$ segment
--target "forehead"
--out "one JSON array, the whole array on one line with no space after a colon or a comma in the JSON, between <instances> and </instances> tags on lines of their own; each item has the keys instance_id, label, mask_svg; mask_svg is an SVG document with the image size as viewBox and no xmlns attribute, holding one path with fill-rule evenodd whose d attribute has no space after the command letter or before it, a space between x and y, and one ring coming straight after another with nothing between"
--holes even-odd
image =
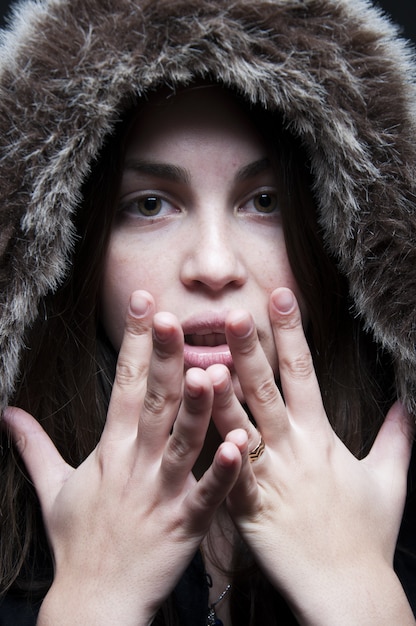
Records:
<instances>
[{"instance_id":1,"label":"forehead","mask_svg":"<svg viewBox=\"0 0 416 626\"><path fill-rule=\"evenodd\" d=\"M263 141L247 111L233 94L224 89L214 86L204 86L185 89L170 96L155 95L139 107L127 139L127 153L134 151L144 151L157 145L162 149L176 141L207 144L218 139L226 143L230 141L263 145Z\"/></svg>"}]
</instances>

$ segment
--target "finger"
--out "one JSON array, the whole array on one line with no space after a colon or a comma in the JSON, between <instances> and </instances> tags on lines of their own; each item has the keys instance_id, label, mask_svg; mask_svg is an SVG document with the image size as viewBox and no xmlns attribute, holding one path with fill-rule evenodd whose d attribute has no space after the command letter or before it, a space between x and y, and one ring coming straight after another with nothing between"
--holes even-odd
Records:
<instances>
[{"instance_id":1,"label":"finger","mask_svg":"<svg viewBox=\"0 0 416 626\"><path fill-rule=\"evenodd\" d=\"M62 485L73 471L73 468L64 461L49 437L36 419L21 409L13 407L7 407L3 414L3 421L10 431L15 445L23 460L36 489L44 514L48 513Z\"/></svg>"},{"instance_id":2,"label":"finger","mask_svg":"<svg viewBox=\"0 0 416 626\"><path fill-rule=\"evenodd\" d=\"M242 459L241 468L237 479L234 486L227 499L227 507L230 514L234 521L238 523L239 518L247 518L255 515L260 509L260 500L261 498L258 483L253 470L253 465L249 460L249 447L247 437L244 437L244 431L240 430L231 431L227 436L226 441L234 444L239 448ZM263 462L263 458L255 462Z\"/></svg>"},{"instance_id":3,"label":"finger","mask_svg":"<svg viewBox=\"0 0 416 626\"><path fill-rule=\"evenodd\" d=\"M260 344L253 320L249 314L244 311L233 311L228 316L226 322L226 336L233 358L233 363L247 404L256 421L257 425L265 440L270 442L278 440L280 435L287 427L286 410L281 396L276 384L273 371Z\"/></svg>"},{"instance_id":4,"label":"finger","mask_svg":"<svg viewBox=\"0 0 416 626\"><path fill-rule=\"evenodd\" d=\"M208 529L213 516L218 508L224 501L233 487L238 477L241 467L242 460L239 447L232 442L225 442L221 444L216 453L212 464L188 495L186 499L186 507L188 512L185 522L192 533L204 532Z\"/></svg>"},{"instance_id":5,"label":"finger","mask_svg":"<svg viewBox=\"0 0 416 626\"><path fill-rule=\"evenodd\" d=\"M152 349L152 321L154 313L154 301L150 294L144 291L137 291L132 294L126 319L126 325L122 344L118 358L114 383L106 423L101 441L102 446L108 441L123 439L137 435L138 418L145 397L150 358Z\"/></svg>"},{"instance_id":6,"label":"finger","mask_svg":"<svg viewBox=\"0 0 416 626\"><path fill-rule=\"evenodd\" d=\"M300 310L291 289L279 288L272 293L270 303L270 318L272 323L278 357L279 375L286 406L291 419L304 426L315 428L317 419L323 425L329 425L323 406L319 385L316 376L310 350L305 337Z\"/></svg>"},{"instance_id":7,"label":"finger","mask_svg":"<svg viewBox=\"0 0 416 626\"><path fill-rule=\"evenodd\" d=\"M402 484L403 489L406 489L407 473L410 461L411 454L415 431L415 425L412 418L400 402L396 402L390 409L380 430L369 454L365 460L367 464L377 468L389 480L393 477L398 477Z\"/></svg>"},{"instance_id":8,"label":"finger","mask_svg":"<svg viewBox=\"0 0 416 626\"><path fill-rule=\"evenodd\" d=\"M183 378L183 348L184 342L182 328L175 316L169 313L157 313L153 320L153 350L151 356L146 390L138 428L138 437L139 443L149 454L160 453L165 446L168 437L177 414L182 396Z\"/></svg>"},{"instance_id":9,"label":"finger","mask_svg":"<svg viewBox=\"0 0 416 626\"><path fill-rule=\"evenodd\" d=\"M171 496L182 490L184 484L197 460L203 446L211 416L213 396L212 386L206 371L196 368L192 368L186 372L185 379L183 401L163 456L161 469L162 485Z\"/></svg>"},{"instance_id":10,"label":"finger","mask_svg":"<svg viewBox=\"0 0 416 626\"><path fill-rule=\"evenodd\" d=\"M212 414L212 418L220 435L225 439L228 433L237 429L242 429L246 431L248 438L248 443L249 449L254 448L258 443L260 435L256 428L250 420L248 415L235 394L230 373L227 367L217 364L207 369L207 373L210 378L213 387L214 395Z\"/></svg>"}]
</instances>

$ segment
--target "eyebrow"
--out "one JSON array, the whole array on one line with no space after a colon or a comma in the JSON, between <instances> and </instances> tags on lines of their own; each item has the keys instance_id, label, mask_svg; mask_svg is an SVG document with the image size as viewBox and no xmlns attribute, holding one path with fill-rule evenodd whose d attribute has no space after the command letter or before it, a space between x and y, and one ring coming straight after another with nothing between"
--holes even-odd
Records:
<instances>
[{"instance_id":1,"label":"eyebrow","mask_svg":"<svg viewBox=\"0 0 416 626\"><path fill-rule=\"evenodd\" d=\"M247 165L241 168L236 174L235 179L238 181L242 182L249 179L254 177L259 174L271 168L271 161L267 158L262 158Z\"/></svg>"},{"instance_id":2,"label":"eyebrow","mask_svg":"<svg viewBox=\"0 0 416 626\"><path fill-rule=\"evenodd\" d=\"M189 184L191 179L191 175L188 169L171 164L139 160L135 159L130 159L126 161L124 169L128 171L134 171L140 173L162 178L173 182ZM235 175L235 180L241 182L248 180L265 171L271 168L271 164L269 158L262 158L240 168Z\"/></svg>"},{"instance_id":3,"label":"eyebrow","mask_svg":"<svg viewBox=\"0 0 416 626\"><path fill-rule=\"evenodd\" d=\"M126 161L124 169L161 178L175 182L189 184L191 177L190 172L185 168L169 164L144 161L140 160L130 159Z\"/></svg>"}]
</instances>

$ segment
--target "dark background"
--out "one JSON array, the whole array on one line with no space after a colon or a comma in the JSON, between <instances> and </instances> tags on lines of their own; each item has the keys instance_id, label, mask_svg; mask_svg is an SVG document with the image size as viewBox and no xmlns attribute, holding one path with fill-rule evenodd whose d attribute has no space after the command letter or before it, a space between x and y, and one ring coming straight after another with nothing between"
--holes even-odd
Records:
<instances>
[{"instance_id":1,"label":"dark background","mask_svg":"<svg viewBox=\"0 0 416 626\"><path fill-rule=\"evenodd\" d=\"M416 0L375 0L375 4L377 4L387 11L391 16L395 22L401 26L402 32L406 37L412 39L416 44ZM4 25L4 18L7 14L10 6L16 1L14 0L0 0L0 25Z\"/></svg>"}]
</instances>

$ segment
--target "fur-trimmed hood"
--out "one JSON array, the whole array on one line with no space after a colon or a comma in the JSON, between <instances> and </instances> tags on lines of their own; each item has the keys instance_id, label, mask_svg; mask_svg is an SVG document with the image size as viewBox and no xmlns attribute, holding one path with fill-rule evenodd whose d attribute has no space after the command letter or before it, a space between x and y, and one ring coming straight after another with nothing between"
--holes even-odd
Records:
<instances>
[{"instance_id":1,"label":"fur-trimmed hood","mask_svg":"<svg viewBox=\"0 0 416 626\"><path fill-rule=\"evenodd\" d=\"M338 257L341 271L347 276L356 310L379 342L394 355L399 395L416 413L416 201L415 197L416 133L415 63L409 46L398 38L395 28L365 0L40 0L24 2L17 6L9 30L4 33L0 52L0 402L4 406L15 385L25 329L35 318L41 297L62 282L74 244L73 216L80 199L80 189L94 159L128 99L160 83L183 84L204 76L232 87L271 110L278 110L292 132L299 136L311 162L320 217L328 248Z\"/></svg>"}]
</instances>

